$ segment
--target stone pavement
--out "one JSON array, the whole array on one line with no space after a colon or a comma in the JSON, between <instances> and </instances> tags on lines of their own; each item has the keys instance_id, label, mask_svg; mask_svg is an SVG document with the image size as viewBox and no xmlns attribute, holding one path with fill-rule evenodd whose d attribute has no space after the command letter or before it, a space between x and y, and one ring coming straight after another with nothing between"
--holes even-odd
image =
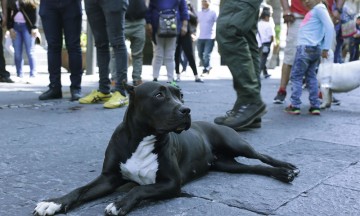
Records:
<instances>
[{"instance_id":1,"label":"stone pavement","mask_svg":"<svg viewBox=\"0 0 360 216\"><path fill-rule=\"evenodd\" d=\"M280 69L270 70L271 79L262 80L262 93L268 112L263 118L262 128L240 133L242 137L250 143L259 151L293 163L302 171L292 184L285 184L272 178L248 174L234 174L213 172L184 186L180 197L161 201L146 201L135 208L129 215L134 216L154 215L159 216L199 216L238 215L315 216L351 216L360 215L360 147L359 139L360 117L360 90L337 95L342 104L323 111L319 117L306 114L309 104L307 99L308 93L304 90L302 112L301 116L291 116L283 112L286 105L276 105L271 103L279 84ZM69 101L69 73L62 73L64 100L38 101L38 95L47 89L48 77L44 69L40 69L36 80L31 84L16 83L12 84L0 84L0 216L30 216L37 202L47 198L60 196L94 179L101 171L104 152L111 135L115 128L121 121L126 108L109 110L103 109L102 104L84 105ZM204 84L194 82L190 68L179 84L183 90L186 105L190 107L193 120L213 121L214 117L224 114L233 104L235 96L229 71L225 67L215 66L209 77L204 78ZM124 196L124 189L115 194L86 204L68 213L69 216L103 216L104 208L118 196ZM97 75L84 75L82 92L86 93L97 87ZM143 78L147 81L152 80L150 66L144 66ZM260 162L247 159L239 158L243 163L256 164ZM166 81L164 67L159 81ZM7 67L14 75L14 67Z\"/></svg>"}]
</instances>

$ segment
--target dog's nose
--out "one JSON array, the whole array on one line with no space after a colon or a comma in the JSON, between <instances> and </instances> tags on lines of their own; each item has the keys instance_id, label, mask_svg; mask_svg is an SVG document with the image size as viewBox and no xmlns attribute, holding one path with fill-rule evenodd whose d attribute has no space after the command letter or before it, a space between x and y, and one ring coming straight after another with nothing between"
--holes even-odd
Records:
<instances>
[{"instance_id":1,"label":"dog's nose","mask_svg":"<svg viewBox=\"0 0 360 216\"><path fill-rule=\"evenodd\" d=\"M183 114L189 114L191 112L190 108L186 107L182 107L178 110Z\"/></svg>"}]
</instances>

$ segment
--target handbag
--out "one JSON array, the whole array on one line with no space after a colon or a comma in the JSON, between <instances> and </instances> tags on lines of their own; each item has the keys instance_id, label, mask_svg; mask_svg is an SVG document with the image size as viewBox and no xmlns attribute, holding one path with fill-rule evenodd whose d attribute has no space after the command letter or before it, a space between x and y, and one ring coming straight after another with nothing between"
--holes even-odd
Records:
<instances>
[{"instance_id":1,"label":"handbag","mask_svg":"<svg viewBox=\"0 0 360 216\"><path fill-rule=\"evenodd\" d=\"M172 37L176 37L177 35L177 25L178 25L177 21L176 10L172 9L173 10L168 10L160 11L159 14L159 19L158 32L157 32L159 37L165 37L163 38Z\"/></svg>"},{"instance_id":2,"label":"handbag","mask_svg":"<svg viewBox=\"0 0 360 216\"><path fill-rule=\"evenodd\" d=\"M354 36L352 35L356 34L357 29L356 28L356 23L354 19L352 19L346 22L341 24L342 37L344 38Z\"/></svg>"},{"instance_id":3,"label":"handbag","mask_svg":"<svg viewBox=\"0 0 360 216\"><path fill-rule=\"evenodd\" d=\"M31 21L29 17L25 11L25 9L24 11L21 7L20 10L24 16L25 18L29 23L32 29L33 27L34 29L34 25ZM39 44L40 46L41 42L41 35L39 34L37 34L35 38L35 44Z\"/></svg>"}]
</instances>

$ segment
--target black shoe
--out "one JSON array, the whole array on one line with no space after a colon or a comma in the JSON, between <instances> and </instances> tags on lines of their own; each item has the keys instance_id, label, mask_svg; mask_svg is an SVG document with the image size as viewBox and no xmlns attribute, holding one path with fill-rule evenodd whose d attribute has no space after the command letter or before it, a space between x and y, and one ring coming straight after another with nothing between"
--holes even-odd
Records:
<instances>
[{"instance_id":1,"label":"black shoe","mask_svg":"<svg viewBox=\"0 0 360 216\"><path fill-rule=\"evenodd\" d=\"M194 80L196 81L195 82L201 83L205 83L204 82L202 79L198 78Z\"/></svg>"},{"instance_id":2,"label":"black shoe","mask_svg":"<svg viewBox=\"0 0 360 216\"><path fill-rule=\"evenodd\" d=\"M261 124L262 120L261 118L256 118L252 123L247 126L246 126L242 128L238 128L237 131L248 131L248 130L261 128Z\"/></svg>"},{"instance_id":3,"label":"black shoe","mask_svg":"<svg viewBox=\"0 0 360 216\"><path fill-rule=\"evenodd\" d=\"M272 75L268 74L265 74L264 77L266 79L270 77Z\"/></svg>"},{"instance_id":4,"label":"black shoe","mask_svg":"<svg viewBox=\"0 0 360 216\"><path fill-rule=\"evenodd\" d=\"M158 82L158 79L157 78L153 78L153 82Z\"/></svg>"},{"instance_id":5,"label":"black shoe","mask_svg":"<svg viewBox=\"0 0 360 216\"><path fill-rule=\"evenodd\" d=\"M71 89L71 98L70 100L72 101L76 101L80 99L82 96L83 98L83 96L80 89Z\"/></svg>"},{"instance_id":6,"label":"black shoe","mask_svg":"<svg viewBox=\"0 0 360 216\"><path fill-rule=\"evenodd\" d=\"M223 121L223 125L230 127L236 130L247 126L251 124L255 119L259 118L266 113L266 106L261 100L261 102L244 105L238 110L234 110L230 112L227 113L227 115ZM216 124L216 121L222 120L218 118L214 120Z\"/></svg>"},{"instance_id":7,"label":"black shoe","mask_svg":"<svg viewBox=\"0 0 360 216\"><path fill-rule=\"evenodd\" d=\"M276 96L273 101L274 104L283 104L286 97L286 92L281 92L279 90Z\"/></svg>"},{"instance_id":8,"label":"black shoe","mask_svg":"<svg viewBox=\"0 0 360 216\"><path fill-rule=\"evenodd\" d=\"M340 105L341 104L340 100L336 99L333 95L332 101L332 105Z\"/></svg>"},{"instance_id":9,"label":"black shoe","mask_svg":"<svg viewBox=\"0 0 360 216\"><path fill-rule=\"evenodd\" d=\"M62 97L62 93L61 89L49 88L50 89L40 95L39 98L39 100L43 100L56 99L61 99Z\"/></svg>"},{"instance_id":10,"label":"black shoe","mask_svg":"<svg viewBox=\"0 0 360 216\"><path fill-rule=\"evenodd\" d=\"M223 125L225 120L226 119L231 116L234 115L235 115L235 111L231 110L230 110L226 112L225 116L220 116L215 118L214 121L215 124Z\"/></svg>"},{"instance_id":11,"label":"black shoe","mask_svg":"<svg viewBox=\"0 0 360 216\"><path fill-rule=\"evenodd\" d=\"M4 77L0 76L0 82L9 83L14 83L14 81L9 77Z\"/></svg>"}]
</instances>

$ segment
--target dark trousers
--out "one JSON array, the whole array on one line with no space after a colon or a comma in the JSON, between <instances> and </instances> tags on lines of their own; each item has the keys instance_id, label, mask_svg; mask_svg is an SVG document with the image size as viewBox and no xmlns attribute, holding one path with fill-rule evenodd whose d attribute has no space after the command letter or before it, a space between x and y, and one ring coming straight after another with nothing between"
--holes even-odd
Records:
<instances>
[{"instance_id":1,"label":"dark trousers","mask_svg":"<svg viewBox=\"0 0 360 216\"><path fill-rule=\"evenodd\" d=\"M267 59L271 49L271 43L263 43L261 48L260 46L260 72L263 71L263 76L268 75L266 64L267 63Z\"/></svg>"},{"instance_id":2,"label":"dark trousers","mask_svg":"<svg viewBox=\"0 0 360 216\"><path fill-rule=\"evenodd\" d=\"M175 52L175 68L176 74L179 74L179 68L182 50L183 51L187 59L192 70L194 75L197 75L197 69L194 54L192 43L192 40L190 32L189 31L183 36L179 35L177 39L177 44Z\"/></svg>"},{"instance_id":3,"label":"dark trousers","mask_svg":"<svg viewBox=\"0 0 360 216\"><path fill-rule=\"evenodd\" d=\"M355 38L351 37L350 39L349 50L350 54L350 58L349 61L354 61L359 60L359 52L360 38Z\"/></svg>"},{"instance_id":4,"label":"dark trousers","mask_svg":"<svg viewBox=\"0 0 360 216\"><path fill-rule=\"evenodd\" d=\"M56 3L50 4L50 2L44 1L40 4L39 15L40 15L45 35L48 45L48 50L47 54L48 60L48 68L50 83L49 88L61 88L61 55L63 44L63 33L64 35L65 44L69 55L69 69L71 73L70 77L71 83L70 89L81 89L82 69L82 56L80 44L81 27L82 19L82 9L80 0L74 0L66 4L60 1Z\"/></svg>"},{"instance_id":5,"label":"dark trousers","mask_svg":"<svg viewBox=\"0 0 360 216\"><path fill-rule=\"evenodd\" d=\"M97 55L97 61L99 69L99 91L103 93L110 93L109 65L110 59L110 49L109 44L112 46L116 65L116 82L114 90L119 92L125 96L125 90L123 86L123 82L127 82L127 60L128 62L127 49L125 43L125 35L124 31L125 19L125 15L128 5L128 0L85 0L85 9L92 32L94 36Z\"/></svg>"},{"instance_id":6,"label":"dark trousers","mask_svg":"<svg viewBox=\"0 0 360 216\"><path fill-rule=\"evenodd\" d=\"M3 40L3 32L4 31L0 30L0 77L7 78L11 77L10 76L10 74L7 70L6 72L6 65L4 56L3 43L2 44ZM1 22L0 24L1 26Z\"/></svg>"},{"instance_id":7,"label":"dark trousers","mask_svg":"<svg viewBox=\"0 0 360 216\"><path fill-rule=\"evenodd\" d=\"M233 77L233 85L237 95L237 99L234 105L234 110L239 110L241 106L251 103L256 103L262 100L260 94L260 61L258 44L256 38L258 17L261 0L241 0L233 1L227 0L222 4L217 22L217 27L216 32L218 45L221 56L225 63L228 67Z\"/></svg>"}]
</instances>

